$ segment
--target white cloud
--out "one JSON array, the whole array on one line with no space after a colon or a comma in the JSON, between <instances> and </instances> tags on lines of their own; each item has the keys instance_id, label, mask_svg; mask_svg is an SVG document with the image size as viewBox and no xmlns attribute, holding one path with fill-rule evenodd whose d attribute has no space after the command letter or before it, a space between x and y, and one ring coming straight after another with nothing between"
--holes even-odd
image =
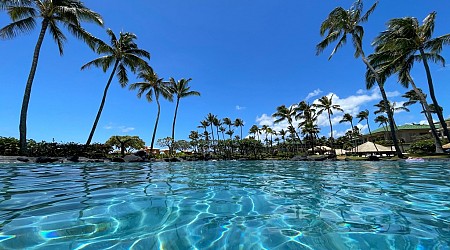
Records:
<instances>
[{"instance_id":1,"label":"white cloud","mask_svg":"<svg viewBox=\"0 0 450 250\"><path fill-rule=\"evenodd\" d=\"M319 89L314 90L313 92L311 92L306 96L305 101L306 101L313 97L317 96L323 92Z\"/></svg>"},{"instance_id":2,"label":"white cloud","mask_svg":"<svg viewBox=\"0 0 450 250\"><path fill-rule=\"evenodd\" d=\"M262 114L262 116L260 117L257 116L256 121L260 126L265 125L272 127L274 123L275 119L272 117L266 114Z\"/></svg>"},{"instance_id":3,"label":"white cloud","mask_svg":"<svg viewBox=\"0 0 450 250\"><path fill-rule=\"evenodd\" d=\"M123 133L128 133L126 132L134 131L135 129L134 127L120 126L115 126L115 125L111 123L103 127L104 129L109 130L114 130L119 131Z\"/></svg>"},{"instance_id":4,"label":"white cloud","mask_svg":"<svg viewBox=\"0 0 450 250\"><path fill-rule=\"evenodd\" d=\"M365 93L366 93L366 91L362 89L359 89L356 93L359 95L361 95Z\"/></svg>"},{"instance_id":5,"label":"white cloud","mask_svg":"<svg viewBox=\"0 0 450 250\"><path fill-rule=\"evenodd\" d=\"M246 107L242 107L238 105L235 106L236 110L241 110L246 109Z\"/></svg>"},{"instance_id":6,"label":"white cloud","mask_svg":"<svg viewBox=\"0 0 450 250\"><path fill-rule=\"evenodd\" d=\"M121 132L125 133L135 130L135 128L133 127L128 127L122 126L118 128L122 131Z\"/></svg>"}]
</instances>

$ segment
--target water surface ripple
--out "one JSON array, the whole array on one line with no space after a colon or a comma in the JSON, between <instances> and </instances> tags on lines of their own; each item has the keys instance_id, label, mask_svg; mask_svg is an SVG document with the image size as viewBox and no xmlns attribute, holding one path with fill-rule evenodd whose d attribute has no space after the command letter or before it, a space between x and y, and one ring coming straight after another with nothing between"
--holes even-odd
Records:
<instances>
[{"instance_id":1,"label":"water surface ripple","mask_svg":"<svg viewBox=\"0 0 450 250\"><path fill-rule=\"evenodd\" d=\"M46 165L34 164L0 164L0 249L248 249L450 249L450 162L407 163L403 162L328 162L317 163L272 161L254 161L250 162L200 162L125 164L119 163L102 164L98 163Z\"/></svg>"}]
</instances>

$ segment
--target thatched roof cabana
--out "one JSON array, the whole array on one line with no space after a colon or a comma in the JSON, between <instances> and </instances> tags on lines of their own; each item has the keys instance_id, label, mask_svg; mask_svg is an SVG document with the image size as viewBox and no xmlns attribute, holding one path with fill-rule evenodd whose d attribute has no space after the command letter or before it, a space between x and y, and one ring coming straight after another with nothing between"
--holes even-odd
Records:
<instances>
[{"instance_id":1,"label":"thatched roof cabana","mask_svg":"<svg viewBox=\"0 0 450 250\"><path fill-rule=\"evenodd\" d=\"M448 143L444 145L441 147L444 149L450 149L450 143Z\"/></svg>"},{"instance_id":2,"label":"thatched roof cabana","mask_svg":"<svg viewBox=\"0 0 450 250\"><path fill-rule=\"evenodd\" d=\"M352 153L353 152L360 155L365 154L390 154L394 152L395 151L388 147L386 147L369 141L356 147L352 149ZM376 144L376 148L375 146Z\"/></svg>"}]
</instances>

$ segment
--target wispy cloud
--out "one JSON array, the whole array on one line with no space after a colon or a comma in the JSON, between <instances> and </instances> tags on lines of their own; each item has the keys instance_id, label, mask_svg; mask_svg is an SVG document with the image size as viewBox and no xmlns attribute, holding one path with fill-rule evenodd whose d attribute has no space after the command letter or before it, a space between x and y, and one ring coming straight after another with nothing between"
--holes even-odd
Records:
<instances>
[{"instance_id":1,"label":"wispy cloud","mask_svg":"<svg viewBox=\"0 0 450 250\"><path fill-rule=\"evenodd\" d=\"M109 124L104 126L103 128L107 130L112 130L119 131L123 133L128 133L126 132L134 131L135 129L134 127L122 126L124 125L119 126L115 126L115 125L111 123Z\"/></svg>"},{"instance_id":2,"label":"wispy cloud","mask_svg":"<svg viewBox=\"0 0 450 250\"><path fill-rule=\"evenodd\" d=\"M242 110L246 109L246 107L242 107L242 106L237 105L235 106L236 110Z\"/></svg>"},{"instance_id":3,"label":"wispy cloud","mask_svg":"<svg viewBox=\"0 0 450 250\"><path fill-rule=\"evenodd\" d=\"M319 89L317 89L315 90L312 92L311 92L306 96L305 101L309 100L309 99L314 97L317 96L323 92Z\"/></svg>"}]
</instances>

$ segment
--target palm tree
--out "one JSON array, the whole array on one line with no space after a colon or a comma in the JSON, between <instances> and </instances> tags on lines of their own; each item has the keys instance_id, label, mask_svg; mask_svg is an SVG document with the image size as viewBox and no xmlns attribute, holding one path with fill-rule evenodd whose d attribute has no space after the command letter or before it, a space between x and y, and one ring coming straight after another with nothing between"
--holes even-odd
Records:
<instances>
[{"instance_id":1,"label":"palm tree","mask_svg":"<svg viewBox=\"0 0 450 250\"><path fill-rule=\"evenodd\" d=\"M250 134L254 134L255 139L257 134L258 134L258 142L259 140L259 129L257 125L253 125L250 129L249 132Z\"/></svg>"},{"instance_id":2,"label":"palm tree","mask_svg":"<svg viewBox=\"0 0 450 250\"><path fill-rule=\"evenodd\" d=\"M138 48L138 47L134 40L137 38L135 34L129 33L119 33L119 40L111 29L107 29L107 33L110 38L111 46L100 40L96 52L102 56L87 63L80 68L83 70L92 66L101 67L104 72L113 65L113 68L104 90L102 100L90 133L85 146L87 147L91 142L93 137L102 112L106 99L107 93L113 78L116 73L121 86L124 87L128 84L127 68L131 69L134 74L138 68L150 67L146 61L142 58L150 59L150 54L146 51Z\"/></svg>"},{"instance_id":3,"label":"palm tree","mask_svg":"<svg viewBox=\"0 0 450 250\"><path fill-rule=\"evenodd\" d=\"M329 99L327 96L320 97L322 98L318 99L318 103L314 104L314 107L318 109L317 114L319 115L323 113L325 111L327 112L330 126L331 134L330 133L331 145L332 149L334 150L333 141L334 140L333 135L333 128L331 119L331 115L333 115L333 110L342 111L344 110L337 104L333 104L332 100L333 96L333 93Z\"/></svg>"},{"instance_id":4,"label":"palm tree","mask_svg":"<svg viewBox=\"0 0 450 250\"><path fill-rule=\"evenodd\" d=\"M193 79L189 78L190 79L179 79L181 80L177 81L176 82L174 78L170 78L170 82L169 89L172 94L176 97L176 104L173 122L172 129L172 140L175 141L175 127L177 115L180 99L185 98L191 96L200 96L200 92L190 90L189 82Z\"/></svg>"},{"instance_id":5,"label":"palm tree","mask_svg":"<svg viewBox=\"0 0 450 250\"><path fill-rule=\"evenodd\" d=\"M450 34L443 35L439 37L433 38L432 37L435 25L436 12L432 12L424 19L421 26L415 17L398 18L392 19L387 24L388 28L375 39L374 44L377 45L377 51L394 51L407 59L403 60L408 62L408 73L414 62L415 61L422 61L426 72L428 85L431 99L432 99L434 106L439 107L435 94L432 77L428 62L430 60L434 62L441 62L445 66L445 61L443 57L439 55L444 45L450 44ZM450 141L450 135L441 110L437 108L437 115L444 132L444 134Z\"/></svg>"},{"instance_id":6,"label":"palm tree","mask_svg":"<svg viewBox=\"0 0 450 250\"><path fill-rule=\"evenodd\" d=\"M215 118L216 120L217 118L217 116L212 114L213 113L208 113L206 118L205 119L209 124L211 129L212 139L213 143L215 141L213 127Z\"/></svg>"},{"instance_id":7,"label":"palm tree","mask_svg":"<svg viewBox=\"0 0 450 250\"><path fill-rule=\"evenodd\" d=\"M51 35L53 39L58 45L60 55L63 55L63 49L64 43L67 39L59 27L61 25L67 28L70 33L76 37L81 39L93 50L99 40L93 36L81 27L81 22L91 22L103 26L103 20L99 14L89 9L82 3L76 0L53 1L51 0L18 0L16 1L2 1L0 4L1 9L6 9L12 21L13 22L0 29L0 38L5 39L12 39L21 33L29 32L35 28L38 18L42 20L39 34L37 42L35 46L32 62L24 93L20 117L19 131L20 137L20 153L23 155L27 154L27 143L26 139L27 129L27 115L28 109L34 77L36 72L41 48L47 29Z\"/></svg>"},{"instance_id":8,"label":"palm tree","mask_svg":"<svg viewBox=\"0 0 450 250\"><path fill-rule=\"evenodd\" d=\"M355 147L355 141L353 139L353 132L355 129L354 130L353 120L353 116L351 114L347 113L346 112L343 116L343 118L339 121L340 125L342 123L349 122L351 126L351 129L352 133L350 134L350 138L352 141L353 147Z\"/></svg>"},{"instance_id":9,"label":"palm tree","mask_svg":"<svg viewBox=\"0 0 450 250\"><path fill-rule=\"evenodd\" d=\"M141 82L134 83L130 85L130 90L138 89L137 95L139 99L145 92L145 96L148 102L156 101L157 105L157 115L154 127L150 149L152 153L156 134L159 121L161 105L159 99L161 95L166 100L173 101L173 97L168 87L167 83L163 81L163 79L158 77L158 76L151 68L147 67L148 68L141 69L137 77L143 81Z\"/></svg>"},{"instance_id":10,"label":"palm tree","mask_svg":"<svg viewBox=\"0 0 450 250\"><path fill-rule=\"evenodd\" d=\"M356 0L348 11L341 7L335 8L328 16L321 26L320 33L323 37L327 33L326 37L316 46L317 54L322 53L324 49L333 42L338 41L329 58L329 59L347 42L347 35L351 36L353 44L356 50L354 54L356 58L361 57L364 63L373 74L386 105L388 101L384 85L380 77L367 58L363 50L362 45L364 30L360 23L367 22L369 17L374 11L378 3L379 2L374 3L366 13L362 14L363 10L363 4L362 0ZM403 155L398 144L397 137L395 133L393 114L390 110L388 106L385 107L388 112L389 125L391 128L391 136L394 142L394 146L398 157L403 158Z\"/></svg>"},{"instance_id":11,"label":"palm tree","mask_svg":"<svg viewBox=\"0 0 450 250\"><path fill-rule=\"evenodd\" d=\"M311 121L307 121L301 129L301 134L305 136L309 137L311 144L312 149L312 153L315 154L314 147L315 147L315 143L314 142L317 135L320 131L320 129L315 123Z\"/></svg>"},{"instance_id":12,"label":"palm tree","mask_svg":"<svg viewBox=\"0 0 450 250\"><path fill-rule=\"evenodd\" d=\"M242 135L242 129L244 125L244 121L242 119L238 118L234 121L234 126L236 127L240 127L240 136L241 140L243 138Z\"/></svg>"},{"instance_id":13,"label":"palm tree","mask_svg":"<svg viewBox=\"0 0 450 250\"><path fill-rule=\"evenodd\" d=\"M223 120L223 124L227 125L228 127L228 131L231 131L231 127L233 124L233 122L230 118L226 117L221 120ZM230 135L230 139L232 139L231 136L233 135Z\"/></svg>"},{"instance_id":14,"label":"palm tree","mask_svg":"<svg viewBox=\"0 0 450 250\"><path fill-rule=\"evenodd\" d=\"M287 121L290 126L294 127L293 124L293 117L295 117L297 113L297 111L296 107L292 106L291 105L288 109L285 105L282 105L277 107L277 113L276 111L273 115L272 113L272 117L277 118L274 122L276 124L277 124L285 120ZM295 134L300 141L300 138L297 132L295 130Z\"/></svg>"},{"instance_id":15,"label":"palm tree","mask_svg":"<svg viewBox=\"0 0 450 250\"><path fill-rule=\"evenodd\" d=\"M219 130L219 128L222 124L220 120L220 118L219 120L216 116L213 120L213 122L212 122L215 127L216 127L217 139L219 141L220 141Z\"/></svg>"},{"instance_id":16,"label":"palm tree","mask_svg":"<svg viewBox=\"0 0 450 250\"><path fill-rule=\"evenodd\" d=\"M369 110L365 109L367 110L361 111L357 114L356 118L359 118L358 124L359 123L364 120L365 120L368 127L370 138L372 135L368 119L369 117ZM374 141L374 145L378 153L378 149Z\"/></svg>"},{"instance_id":17,"label":"palm tree","mask_svg":"<svg viewBox=\"0 0 450 250\"><path fill-rule=\"evenodd\" d=\"M431 132L434 138L435 142L436 149L435 153L443 153L444 151L442 147L442 143L437 132L437 130L434 124L431 113L430 108L427 103L422 100L426 98L426 96L422 91L421 89L414 90L414 89L405 93L402 97L406 98L409 100L402 105L405 107L410 106L418 102L418 100L421 104L424 115L425 115L431 129Z\"/></svg>"}]
</instances>

